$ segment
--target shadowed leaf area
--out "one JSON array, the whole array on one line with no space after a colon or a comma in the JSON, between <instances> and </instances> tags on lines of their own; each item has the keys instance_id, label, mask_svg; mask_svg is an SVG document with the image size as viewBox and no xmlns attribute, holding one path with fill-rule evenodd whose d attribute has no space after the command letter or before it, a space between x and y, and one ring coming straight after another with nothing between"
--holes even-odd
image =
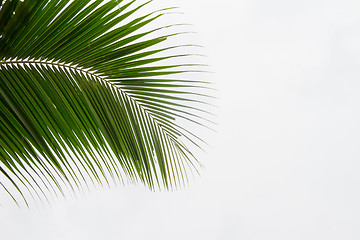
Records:
<instances>
[{"instance_id":1,"label":"shadowed leaf area","mask_svg":"<svg viewBox=\"0 0 360 240\"><path fill-rule=\"evenodd\" d=\"M8 192L18 205L20 200L28 205L28 198L43 202L51 197L84 190L95 184L140 182L153 189L172 189L187 184L189 172L196 172L201 166L190 149L201 148L203 141L188 126L209 127L207 112L203 110L207 103L208 95L201 92L209 87L207 82L181 77L185 74L201 68L200 64L191 64L186 60L194 46L184 45L166 45L168 39L177 34L175 25L170 27L174 32L165 34L160 27L150 27L172 9L161 9L155 12L145 13L149 3L135 1L41 0L1 0L0 19L0 183L4 191ZM174 48L183 49L183 55L171 53Z\"/></svg>"}]
</instances>

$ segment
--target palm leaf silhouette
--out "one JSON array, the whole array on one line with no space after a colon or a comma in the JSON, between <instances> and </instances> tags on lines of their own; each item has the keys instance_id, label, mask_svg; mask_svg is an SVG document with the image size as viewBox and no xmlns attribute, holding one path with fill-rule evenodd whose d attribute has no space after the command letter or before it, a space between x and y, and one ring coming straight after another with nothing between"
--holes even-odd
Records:
<instances>
[{"instance_id":1,"label":"palm leaf silhouette","mask_svg":"<svg viewBox=\"0 0 360 240\"><path fill-rule=\"evenodd\" d=\"M111 179L134 182L141 182L153 189L165 187L169 189L186 183L189 169L197 169L200 165L189 149L190 145L199 147L203 141L184 127L178 119L202 126L208 126L201 104L206 104L206 95L200 92L208 87L205 82L171 77L190 71L196 64L175 63L169 64L169 60L180 56L165 53L177 46L165 46L169 35L161 35L162 28L146 29L168 10L164 9L141 16L135 15L148 4L136 5L135 1L67 0L52 1L48 0L7 0L1 2L0 17L0 169L1 175L0 183L16 202L21 197L27 205L29 195L36 199L65 193L66 189L76 190L93 183L108 183Z\"/></svg>"}]
</instances>

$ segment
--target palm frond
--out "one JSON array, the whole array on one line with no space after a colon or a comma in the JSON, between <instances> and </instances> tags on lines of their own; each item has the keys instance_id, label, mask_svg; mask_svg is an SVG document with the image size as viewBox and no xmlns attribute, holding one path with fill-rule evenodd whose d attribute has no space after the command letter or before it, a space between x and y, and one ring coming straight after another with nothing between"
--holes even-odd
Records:
<instances>
[{"instance_id":1,"label":"palm frond","mask_svg":"<svg viewBox=\"0 0 360 240\"><path fill-rule=\"evenodd\" d=\"M7 0L1 2L0 17L0 157L1 184L16 201L20 195L27 202L26 191L35 198L43 196L64 194L66 188L81 189L91 183L108 183L111 179L134 182L140 181L153 189L165 187L169 189L186 183L189 169L197 169L200 165L190 150L191 145L200 147L203 140L182 126L182 121L205 127L209 127L208 112L203 109L210 97L202 91L208 87L206 82L195 80L181 79L181 74L200 70L203 65L188 63L184 59L191 53L176 54L170 53L173 48L187 49L188 45L166 46L167 39L179 32L162 33L162 27L148 28L168 10L164 9L143 15L137 15L149 2L137 6L135 1L67 0L52 1L48 0ZM171 59L181 59L174 63Z\"/></svg>"}]
</instances>

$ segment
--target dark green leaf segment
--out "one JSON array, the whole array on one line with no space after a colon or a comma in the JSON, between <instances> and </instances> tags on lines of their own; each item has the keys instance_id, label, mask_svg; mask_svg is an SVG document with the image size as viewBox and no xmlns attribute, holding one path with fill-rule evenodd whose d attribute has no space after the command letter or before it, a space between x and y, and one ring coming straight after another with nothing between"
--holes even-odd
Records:
<instances>
[{"instance_id":1,"label":"dark green leaf segment","mask_svg":"<svg viewBox=\"0 0 360 240\"><path fill-rule=\"evenodd\" d=\"M49 196L65 194L67 190L76 191L95 183L107 183L111 181L130 182L141 182L153 189L169 189L186 184L188 171L196 170L200 165L189 149L193 146L200 146L202 140L181 124L187 122L200 126L208 126L202 105L208 97L200 91L207 88L207 84L201 81L187 80L177 77L197 65L184 62L175 64L168 61L179 56L165 53L175 47L189 49L184 46L165 46L169 36L162 34L161 29L148 27L169 10L165 9L144 15L147 3L140 4L136 1L72 0L0 0L0 184L17 203L22 198L26 204L29 197L47 200Z\"/></svg>"}]
</instances>

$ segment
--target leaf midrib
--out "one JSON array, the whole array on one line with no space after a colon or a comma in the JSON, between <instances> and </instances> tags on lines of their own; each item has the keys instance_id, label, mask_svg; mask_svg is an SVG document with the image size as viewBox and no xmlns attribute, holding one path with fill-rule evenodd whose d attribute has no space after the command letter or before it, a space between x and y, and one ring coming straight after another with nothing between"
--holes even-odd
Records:
<instances>
[{"instance_id":1,"label":"leaf midrib","mask_svg":"<svg viewBox=\"0 0 360 240\"><path fill-rule=\"evenodd\" d=\"M81 72L98 79L104 82L114 88L120 91L124 94L140 108L150 116L151 118L156 119L156 117L150 112L143 106L133 97L127 92L104 77L101 76L101 74L97 74L93 71L90 70L92 69L85 69L72 64L67 63L63 63L55 61L39 60L21 60L15 59L17 60L12 60L0 61L0 70L2 66L10 65L25 64L36 64L49 66L66 68L74 70L78 72Z\"/></svg>"}]
</instances>

